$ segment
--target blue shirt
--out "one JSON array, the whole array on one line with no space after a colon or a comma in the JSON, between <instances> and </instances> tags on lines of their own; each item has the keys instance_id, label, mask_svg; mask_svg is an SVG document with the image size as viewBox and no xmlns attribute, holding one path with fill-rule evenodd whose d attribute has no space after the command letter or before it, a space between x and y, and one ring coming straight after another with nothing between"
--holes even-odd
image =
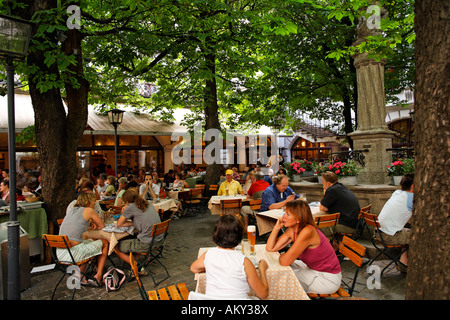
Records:
<instances>
[{"instance_id":1,"label":"blue shirt","mask_svg":"<svg viewBox=\"0 0 450 320\"><path fill-rule=\"evenodd\" d=\"M284 192L280 193L277 188L275 184L272 184L266 189L262 195L262 201L261 203L260 212L263 212L269 210L269 206L275 203L278 203L284 201L290 195L294 193L292 189L288 186ZM299 195L295 194L295 199L299 198Z\"/></svg>"}]
</instances>

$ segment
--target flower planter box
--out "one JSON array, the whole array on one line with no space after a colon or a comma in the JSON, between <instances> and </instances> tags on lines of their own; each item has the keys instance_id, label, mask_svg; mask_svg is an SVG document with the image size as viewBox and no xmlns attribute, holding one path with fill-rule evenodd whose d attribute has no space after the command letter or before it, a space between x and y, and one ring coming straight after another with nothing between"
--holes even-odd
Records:
<instances>
[{"instance_id":1,"label":"flower planter box","mask_svg":"<svg viewBox=\"0 0 450 320\"><path fill-rule=\"evenodd\" d=\"M349 176L343 177L345 176L339 176L337 181L345 185L357 185L358 180L358 176Z\"/></svg>"},{"instance_id":2,"label":"flower planter box","mask_svg":"<svg viewBox=\"0 0 450 320\"><path fill-rule=\"evenodd\" d=\"M394 185L400 185L400 182L403 176L391 176L393 186Z\"/></svg>"},{"instance_id":3,"label":"flower planter box","mask_svg":"<svg viewBox=\"0 0 450 320\"><path fill-rule=\"evenodd\" d=\"M303 177L307 177L312 176L314 175L314 171L306 171L302 172L301 176Z\"/></svg>"}]
</instances>

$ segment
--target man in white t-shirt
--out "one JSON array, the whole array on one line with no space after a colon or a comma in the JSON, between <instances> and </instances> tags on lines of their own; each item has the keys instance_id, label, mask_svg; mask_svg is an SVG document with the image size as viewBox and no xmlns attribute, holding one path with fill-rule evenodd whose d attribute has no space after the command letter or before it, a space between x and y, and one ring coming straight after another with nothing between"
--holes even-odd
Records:
<instances>
[{"instance_id":1,"label":"man in white t-shirt","mask_svg":"<svg viewBox=\"0 0 450 320\"><path fill-rule=\"evenodd\" d=\"M409 244L409 234L410 229L405 227L412 215L413 197L414 187L413 182L414 178L414 174L406 174L402 179L400 183L401 187L401 190L397 190L392 194L390 198L383 207L378 217L383 239L386 243L393 244ZM404 271L407 264L407 249L404 254L400 258L400 262L405 266L402 266Z\"/></svg>"}]
</instances>

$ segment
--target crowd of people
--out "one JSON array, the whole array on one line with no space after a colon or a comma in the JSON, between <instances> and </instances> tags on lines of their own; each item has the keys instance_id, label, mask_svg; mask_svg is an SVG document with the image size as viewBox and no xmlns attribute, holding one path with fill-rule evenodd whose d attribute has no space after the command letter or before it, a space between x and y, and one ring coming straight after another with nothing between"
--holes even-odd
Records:
<instances>
[{"instance_id":1,"label":"crowd of people","mask_svg":"<svg viewBox=\"0 0 450 320\"><path fill-rule=\"evenodd\" d=\"M176 188L189 188L186 178L204 174L203 170L193 166L182 170L176 168L167 172L160 178L156 171L148 172L141 168L134 176L102 172L93 180L86 177L80 179L74 191L74 199L69 205L59 233L67 235L73 246L75 259L80 261L94 255L99 255L97 271L93 279L84 279L82 284L100 286L109 245L107 241L100 239L83 240L82 235L89 227L100 229L104 227L103 210L97 199L115 199L114 206L122 207L122 213L117 222L117 227L134 226L137 233L120 241L114 250L118 257L129 264L129 252L147 252L151 239L150 233L154 224L161 223L160 216L148 200L165 197L165 187L170 185ZM279 264L292 267L300 283L307 293L333 293L339 288L341 281L341 271L335 248L328 239L330 230L317 228L308 203L300 198L289 185L289 179L283 167L274 175L264 174L260 166L252 166L240 174L236 168L227 169L218 182L218 195L244 194L250 199L261 199L260 212L275 209L284 209L284 214L276 223L267 240L265 248L269 252L280 252ZM191 272L207 272L206 293L216 297L229 298L245 298L251 288L257 297L263 299L269 295L266 273L268 266L265 261L259 261L259 274L253 264L235 248L239 243L253 213L249 206L244 206L241 211L242 221L232 215L220 216L212 235L217 248L202 255L191 265ZM409 243L408 221L411 216L414 175L406 175L401 182L401 189L394 192L379 214L380 230L385 241L395 243ZM322 174L323 196L320 202L320 211L330 214L340 212L340 220L335 230L339 233L355 233L360 209L359 201L350 189L340 183L335 173L329 171ZM10 196L7 172L3 171L0 187L1 199L7 203ZM400 271L407 272L407 250L400 259ZM61 259L68 255L63 249L58 249L58 254ZM34 189L41 187L37 178Z\"/></svg>"},{"instance_id":2,"label":"crowd of people","mask_svg":"<svg viewBox=\"0 0 450 320\"><path fill-rule=\"evenodd\" d=\"M42 189L40 177L36 172L31 171L27 170L21 165L19 171L17 172L16 181L15 196L17 201L25 201L25 197L22 193L28 192L32 192L36 196L40 196ZM0 207L9 206L10 202L11 194L9 178L9 169L0 169ZM12 193L14 196L14 191Z\"/></svg>"},{"instance_id":3,"label":"crowd of people","mask_svg":"<svg viewBox=\"0 0 450 320\"><path fill-rule=\"evenodd\" d=\"M284 208L284 214L276 223L268 238L265 249L269 252L281 252L279 259L280 265L291 266L306 293L329 294L336 292L341 284L341 267L337 254L338 246L334 248L329 239L330 229L317 229L309 204L303 200L289 187L289 179L281 169L277 175L267 177L256 168L247 172L244 188L234 178L234 170L227 169L221 182L218 195L229 195L246 193L248 198L261 198L260 212ZM259 277L255 277L247 259L241 253L234 250L241 238L241 228L237 228L236 224L244 226L248 223L249 207L243 206L242 211L243 220L239 222L235 216L225 215L218 220L212 237L218 247L203 254L191 266L191 272L207 272L206 295L221 299L226 299L233 295L245 299L250 287L258 298L267 298L266 275L267 265L264 260ZM401 190L396 190L383 207L378 217L381 226L380 231L385 242L393 244L408 244L409 240L408 222L411 216L414 185L413 187L414 174L406 174L401 181ZM336 234L355 234L358 223L358 217L361 209L358 199L351 190L339 182L336 174L329 171L322 174L323 197L320 203L320 211L324 213L341 213L340 218L335 230ZM407 272L407 249L400 258L397 269L402 272ZM339 245L341 238L337 237L337 242Z\"/></svg>"}]
</instances>

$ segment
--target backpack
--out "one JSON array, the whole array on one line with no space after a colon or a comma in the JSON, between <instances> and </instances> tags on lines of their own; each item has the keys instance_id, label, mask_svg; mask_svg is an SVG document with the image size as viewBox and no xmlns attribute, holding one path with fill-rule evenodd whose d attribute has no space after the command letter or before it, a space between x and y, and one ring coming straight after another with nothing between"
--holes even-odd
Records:
<instances>
[{"instance_id":1,"label":"backpack","mask_svg":"<svg viewBox=\"0 0 450 320\"><path fill-rule=\"evenodd\" d=\"M104 273L103 279L105 286L107 292L119 290L122 284L125 280L126 278L125 273L121 270L111 266L111 268L110 266L105 274Z\"/></svg>"}]
</instances>

